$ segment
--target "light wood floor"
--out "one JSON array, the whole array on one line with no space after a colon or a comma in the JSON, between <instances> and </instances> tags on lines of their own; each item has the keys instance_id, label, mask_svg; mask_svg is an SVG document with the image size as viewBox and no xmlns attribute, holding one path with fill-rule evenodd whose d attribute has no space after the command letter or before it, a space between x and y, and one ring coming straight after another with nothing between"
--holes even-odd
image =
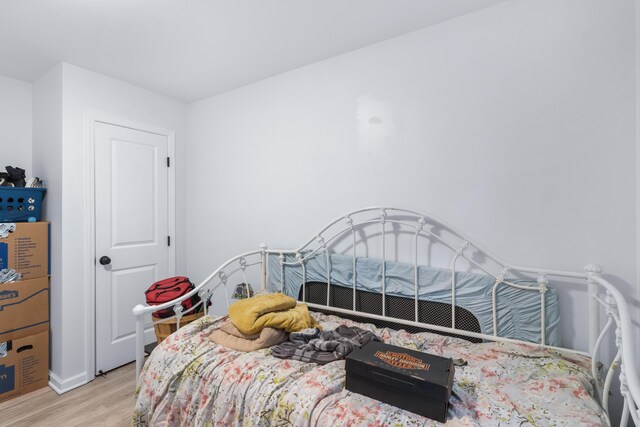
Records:
<instances>
[{"instance_id":1,"label":"light wood floor","mask_svg":"<svg viewBox=\"0 0 640 427\"><path fill-rule=\"evenodd\" d=\"M82 426L130 426L134 401L135 379L135 363L131 363L115 370L108 372L105 377L99 377L90 383L58 396L54 391L47 387L2 403L0 403L0 426L57 426L65 427Z\"/></svg>"}]
</instances>

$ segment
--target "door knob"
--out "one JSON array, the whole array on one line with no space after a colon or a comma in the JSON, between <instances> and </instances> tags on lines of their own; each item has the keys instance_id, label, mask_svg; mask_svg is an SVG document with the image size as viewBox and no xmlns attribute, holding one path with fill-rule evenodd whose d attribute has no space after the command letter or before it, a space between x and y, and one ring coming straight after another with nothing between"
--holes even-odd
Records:
<instances>
[{"instance_id":1,"label":"door knob","mask_svg":"<svg viewBox=\"0 0 640 427\"><path fill-rule=\"evenodd\" d=\"M110 257L106 256L102 256L99 260L99 263L102 265L108 265L112 262L111 261Z\"/></svg>"}]
</instances>

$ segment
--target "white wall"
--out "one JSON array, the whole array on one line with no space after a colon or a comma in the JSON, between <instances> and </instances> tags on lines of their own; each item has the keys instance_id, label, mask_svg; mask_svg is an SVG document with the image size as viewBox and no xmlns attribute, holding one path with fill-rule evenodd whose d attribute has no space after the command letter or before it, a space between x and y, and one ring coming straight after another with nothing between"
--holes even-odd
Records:
<instances>
[{"instance_id":1,"label":"white wall","mask_svg":"<svg viewBox=\"0 0 640 427\"><path fill-rule=\"evenodd\" d=\"M188 271L193 280L201 280L225 259L265 242L274 247L295 247L326 222L351 209L372 205L400 205L428 212L453 224L509 262L579 272L587 262L597 262L629 299L639 344L637 268L640 264L636 241L638 235L636 142L635 1L604 2L596 0L512 0L487 9L275 77L189 105L188 198ZM562 298L563 319L575 317L563 330L567 344L585 346L583 300Z\"/></svg>"},{"instance_id":2,"label":"white wall","mask_svg":"<svg viewBox=\"0 0 640 427\"><path fill-rule=\"evenodd\" d=\"M52 279L51 322L52 344L51 385L58 391L65 391L83 384L94 377L89 365L90 351L91 321L86 301L89 290L84 270L93 266L84 266L86 237L85 211L90 204L86 198L85 153L87 141L85 134L85 112L98 113L176 131L176 206L185 206L185 169L183 165L186 155L186 104L99 74L68 64L62 64L36 82L35 98L37 107L49 108L55 116L47 118L45 113L35 116L34 128L38 136L38 146L45 149L38 154L37 166L43 173L54 177L47 199L48 219L52 221ZM185 234L186 220L183 209L178 209L176 219L177 273L185 273ZM51 131L49 141L44 131ZM49 151L53 157L47 158Z\"/></svg>"},{"instance_id":3,"label":"white wall","mask_svg":"<svg viewBox=\"0 0 640 427\"><path fill-rule=\"evenodd\" d=\"M636 216L635 1L604 2L597 0L513 0L453 20L197 102L189 106L188 199L188 263L190 276L198 281L232 255L256 247L261 241L277 247L296 246L329 220L349 210L370 205L399 205L425 211L443 218L511 263L579 271L589 262L598 262L627 296L635 314L638 310L638 290L636 286ZM563 301L564 317L585 311L570 301ZM579 331L568 329L566 335L582 335Z\"/></svg>"},{"instance_id":4,"label":"white wall","mask_svg":"<svg viewBox=\"0 0 640 427\"><path fill-rule=\"evenodd\" d=\"M33 175L31 170L32 162L32 87L30 83L6 77L0 75L0 170L4 172L4 167L8 165L20 167L26 170L28 177Z\"/></svg>"},{"instance_id":5,"label":"white wall","mask_svg":"<svg viewBox=\"0 0 640 427\"><path fill-rule=\"evenodd\" d=\"M43 212L43 220L50 221L50 278L50 337L51 355L62 353L64 348L63 337L65 335L62 322L63 317L61 308L63 299L62 262L62 167L62 66L59 65L42 76L34 83L33 90L33 168L34 174L45 180L47 191ZM60 357L51 357L51 380L55 383L60 382L56 375L62 371L62 361Z\"/></svg>"}]
</instances>

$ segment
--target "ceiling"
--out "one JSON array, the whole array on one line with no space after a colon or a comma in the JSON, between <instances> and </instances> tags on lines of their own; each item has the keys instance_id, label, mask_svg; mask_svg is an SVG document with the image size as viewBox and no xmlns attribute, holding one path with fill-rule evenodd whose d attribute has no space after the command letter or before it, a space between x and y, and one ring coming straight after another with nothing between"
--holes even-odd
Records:
<instances>
[{"instance_id":1,"label":"ceiling","mask_svg":"<svg viewBox=\"0 0 640 427\"><path fill-rule=\"evenodd\" d=\"M499 3L506 0L0 0L0 75L32 82L60 62L67 62L94 71L188 102L223 92L293 69L319 61Z\"/></svg>"}]
</instances>

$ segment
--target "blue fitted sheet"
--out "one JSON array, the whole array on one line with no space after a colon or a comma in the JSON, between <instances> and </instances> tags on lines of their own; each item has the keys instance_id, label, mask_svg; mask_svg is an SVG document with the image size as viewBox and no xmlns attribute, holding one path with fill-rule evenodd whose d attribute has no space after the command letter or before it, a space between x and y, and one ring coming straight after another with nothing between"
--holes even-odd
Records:
<instances>
[{"instance_id":1,"label":"blue fitted sheet","mask_svg":"<svg viewBox=\"0 0 640 427\"><path fill-rule=\"evenodd\" d=\"M522 290L503 284L497 288L497 319L499 336L540 343L541 297L535 282L519 281L511 281L518 284L536 286L535 290ZM475 273L463 272L456 272L456 306L462 307L468 310L478 319L482 333L493 335L492 304L492 288L496 281L493 277ZM451 274L450 270L424 266L418 266L418 299L451 304ZM385 265L386 273L386 295L414 298L414 266L409 264L387 261ZM357 257L356 261L357 289L372 292L381 292L382 266L381 260ZM560 345L559 327L559 304L557 291L549 286L545 296L546 344L555 346ZM330 257L330 283L351 288L353 272L353 256L333 254ZM320 253L310 258L305 262L306 274L306 282L327 282L326 254ZM284 293L297 298L302 284L302 269L299 265L293 266L284 265ZM281 282L281 267L279 263L278 255L269 255L269 289L279 291ZM295 262L294 256L286 256L286 262Z\"/></svg>"}]
</instances>

